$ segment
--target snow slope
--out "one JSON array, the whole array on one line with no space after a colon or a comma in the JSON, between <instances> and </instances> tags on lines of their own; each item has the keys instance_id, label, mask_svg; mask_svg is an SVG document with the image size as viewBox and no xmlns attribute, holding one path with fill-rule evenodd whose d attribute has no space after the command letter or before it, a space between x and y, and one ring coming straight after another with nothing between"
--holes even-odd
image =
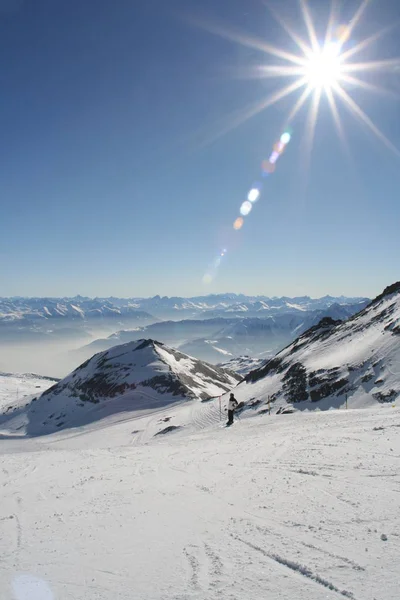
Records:
<instances>
[{"instance_id":1,"label":"snow slope","mask_svg":"<svg viewBox=\"0 0 400 600\"><path fill-rule=\"evenodd\" d=\"M249 356L239 356L241 357L234 358L226 362L218 364L222 368L230 370L243 376L247 375L248 373L257 369L264 365L266 361L263 359L257 358L253 358Z\"/></svg>"},{"instance_id":2,"label":"snow slope","mask_svg":"<svg viewBox=\"0 0 400 600\"><path fill-rule=\"evenodd\" d=\"M66 431L40 438L4 440L0 442L2 500L0 504L0 600L226 600L398 600L400 585L398 562L400 554L400 410L385 406L362 411L347 410L242 419L231 428L222 430L215 424L153 437L143 436L154 419L169 418L158 414L113 424L111 420L72 432ZM203 417L219 403L194 402ZM166 416L189 410L188 404L166 409Z\"/></svg>"},{"instance_id":3,"label":"snow slope","mask_svg":"<svg viewBox=\"0 0 400 600\"><path fill-rule=\"evenodd\" d=\"M57 380L33 374L9 374L0 372L0 413L7 411L8 407L12 410L16 409L26 404L31 401L33 397L41 394L53 385L57 383Z\"/></svg>"},{"instance_id":4,"label":"snow slope","mask_svg":"<svg viewBox=\"0 0 400 600\"><path fill-rule=\"evenodd\" d=\"M78 427L116 413L126 413L138 411L146 411L196 399L202 400L221 395L236 386L241 377L233 373L197 360L152 340L139 340L139 341L117 346L105 352L99 353L84 363L64 379L50 388L39 398L32 401L29 405L0 417L0 428L9 433L14 431L25 432L29 435L39 435L71 427Z\"/></svg>"},{"instance_id":5,"label":"snow slope","mask_svg":"<svg viewBox=\"0 0 400 600\"><path fill-rule=\"evenodd\" d=\"M336 322L331 319L325 319L297 339L260 368L248 374L236 390L238 399L245 402L254 397L262 404L269 398L279 406L287 402L296 403L296 407L303 409L317 407L324 409L343 406L347 396L349 406L354 408L371 406L384 402L393 403L400 395L400 282L388 288L362 311L345 322Z\"/></svg>"}]
</instances>

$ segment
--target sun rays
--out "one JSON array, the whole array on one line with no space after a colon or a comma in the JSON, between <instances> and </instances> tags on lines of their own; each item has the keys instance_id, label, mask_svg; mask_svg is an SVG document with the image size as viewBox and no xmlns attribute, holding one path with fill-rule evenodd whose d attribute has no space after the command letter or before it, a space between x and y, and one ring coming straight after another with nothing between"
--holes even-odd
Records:
<instances>
[{"instance_id":1,"label":"sun rays","mask_svg":"<svg viewBox=\"0 0 400 600\"><path fill-rule=\"evenodd\" d=\"M283 64L271 64L267 62L255 68L249 69L245 76L250 77L286 80L283 86L278 88L261 100L249 110L244 111L226 123L220 135L223 135L243 122L291 95L297 95L287 117L285 125L289 125L306 103L309 103L309 110L306 135L308 140L313 140L321 102L324 97L328 102L338 134L343 141L345 134L340 115L339 106L341 104L384 145L400 157L400 152L365 112L352 96L349 90L359 88L373 92L386 92L379 84L362 79L363 74L379 74L383 72L393 72L400 67L400 57L393 58L362 61L362 52L387 33L393 25L380 30L355 44L349 44L367 9L370 0L363 0L348 24L342 24L338 19L336 2L332 2L327 26L324 32L317 32L307 0L299 0L300 9L308 39L303 39L299 33L274 10L270 8L271 13L298 49L298 53L291 52L282 47L275 46L262 39L253 37L220 25L195 21L200 25L212 33L239 44L261 52Z\"/></svg>"}]
</instances>

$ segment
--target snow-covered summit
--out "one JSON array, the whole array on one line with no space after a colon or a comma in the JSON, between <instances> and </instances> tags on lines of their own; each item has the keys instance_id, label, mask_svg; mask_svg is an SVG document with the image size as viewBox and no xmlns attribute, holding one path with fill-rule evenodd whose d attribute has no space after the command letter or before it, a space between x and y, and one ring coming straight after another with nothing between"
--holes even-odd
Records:
<instances>
[{"instance_id":1,"label":"snow-covered summit","mask_svg":"<svg viewBox=\"0 0 400 600\"><path fill-rule=\"evenodd\" d=\"M80 366L63 380L57 383L32 402L25 410L13 416L14 423L9 424L9 430L22 429L33 435L48 433L69 427L76 427L121 412L134 412L152 410L192 399L204 400L224 393L236 386L241 379L239 375L195 359L151 339L147 339L116 346L109 350L95 355Z\"/></svg>"},{"instance_id":2,"label":"snow-covered summit","mask_svg":"<svg viewBox=\"0 0 400 600\"><path fill-rule=\"evenodd\" d=\"M260 358L255 358L248 356L239 356L241 357L234 358L226 362L218 364L221 368L230 370L244 377L246 375L250 372L255 370L265 364L265 360Z\"/></svg>"},{"instance_id":3,"label":"snow-covered summit","mask_svg":"<svg viewBox=\"0 0 400 600\"><path fill-rule=\"evenodd\" d=\"M327 317L311 328L261 367L249 373L236 392L241 400L253 397L265 402L268 397L279 405L286 402L294 403L301 408L329 408L344 405L347 396L349 407L370 406L377 403L392 402L400 395L400 282L390 286L364 309L344 322Z\"/></svg>"}]
</instances>

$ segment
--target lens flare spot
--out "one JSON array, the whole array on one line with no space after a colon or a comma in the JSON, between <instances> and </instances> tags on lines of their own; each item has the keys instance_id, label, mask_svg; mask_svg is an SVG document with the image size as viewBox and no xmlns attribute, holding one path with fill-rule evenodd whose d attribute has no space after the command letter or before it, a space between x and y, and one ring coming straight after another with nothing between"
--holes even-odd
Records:
<instances>
[{"instance_id":1,"label":"lens flare spot","mask_svg":"<svg viewBox=\"0 0 400 600\"><path fill-rule=\"evenodd\" d=\"M32 575L20 575L12 582L13 596L16 600L54 600L54 596L47 582Z\"/></svg>"},{"instance_id":2,"label":"lens flare spot","mask_svg":"<svg viewBox=\"0 0 400 600\"><path fill-rule=\"evenodd\" d=\"M275 144L274 147L274 151L278 153L279 155L283 153L285 149L285 145L281 140Z\"/></svg>"},{"instance_id":3,"label":"lens flare spot","mask_svg":"<svg viewBox=\"0 0 400 600\"><path fill-rule=\"evenodd\" d=\"M288 132L284 132L286 133L283 133L280 139L280 142L285 146L289 143L291 139L291 134Z\"/></svg>"},{"instance_id":4,"label":"lens flare spot","mask_svg":"<svg viewBox=\"0 0 400 600\"><path fill-rule=\"evenodd\" d=\"M266 173L270 174L274 173L275 169L276 169L276 165L270 162L270 160L263 162L263 168Z\"/></svg>"},{"instance_id":5,"label":"lens flare spot","mask_svg":"<svg viewBox=\"0 0 400 600\"><path fill-rule=\"evenodd\" d=\"M213 279L211 275L211 274L208 273L203 276L203 282L206 286L207 285L211 284Z\"/></svg>"},{"instance_id":6,"label":"lens flare spot","mask_svg":"<svg viewBox=\"0 0 400 600\"><path fill-rule=\"evenodd\" d=\"M240 230L242 228L244 221L242 217L238 217L235 221L233 225L233 228L236 230Z\"/></svg>"},{"instance_id":7,"label":"lens flare spot","mask_svg":"<svg viewBox=\"0 0 400 600\"><path fill-rule=\"evenodd\" d=\"M269 173L268 167L269 163L270 165L269 160L264 160L261 166L263 173Z\"/></svg>"},{"instance_id":8,"label":"lens flare spot","mask_svg":"<svg viewBox=\"0 0 400 600\"><path fill-rule=\"evenodd\" d=\"M249 201L245 201L241 206L240 211L241 215L246 216L251 212L252 208L252 203Z\"/></svg>"},{"instance_id":9,"label":"lens flare spot","mask_svg":"<svg viewBox=\"0 0 400 600\"><path fill-rule=\"evenodd\" d=\"M252 188L249 193L248 196L248 201L252 202L256 202L259 198L260 197L260 193L259 189L255 188Z\"/></svg>"},{"instance_id":10,"label":"lens flare spot","mask_svg":"<svg viewBox=\"0 0 400 600\"><path fill-rule=\"evenodd\" d=\"M336 31L336 37L340 40L341 44L343 44L349 40L351 34L351 30L349 26L344 24L338 27Z\"/></svg>"},{"instance_id":11,"label":"lens flare spot","mask_svg":"<svg viewBox=\"0 0 400 600\"><path fill-rule=\"evenodd\" d=\"M271 154L269 161L273 166L275 164L279 157L279 153L275 151Z\"/></svg>"}]
</instances>

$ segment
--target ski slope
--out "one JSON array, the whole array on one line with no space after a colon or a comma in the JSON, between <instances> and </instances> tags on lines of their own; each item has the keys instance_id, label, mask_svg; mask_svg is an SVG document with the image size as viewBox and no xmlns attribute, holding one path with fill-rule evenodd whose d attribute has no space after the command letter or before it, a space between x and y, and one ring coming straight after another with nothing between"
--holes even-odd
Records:
<instances>
[{"instance_id":1,"label":"ski slope","mask_svg":"<svg viewBox=\"0 0 400 600\"><path fill-rule=\"evenodd\" d=\"M399 598L400 514L400 410L389 405L362 410L341 410L243 418L230 429L220 429L218 401L206 402L195 401L135 417L119 414L83 427L41 437L20 439L13 436L0 442L2 500L0 506L0 600L218 600L341 600L394 600ZM154 435L167 426L180 423L185 426L166 435Z\"/></svg>"},{"instance_id":2,"label":"ski slope","mask_svg":"<svg viewBox=\"0 0 400 600\"><path fill-rule=\"evenodd\" d=\"M12 410L25 405L29 403L34 396L40 395L50 387L56 383L55 379L32 374L10 374L0 372L0 413L7 410L8 406Z\"/></svg>"}]
</instances>

